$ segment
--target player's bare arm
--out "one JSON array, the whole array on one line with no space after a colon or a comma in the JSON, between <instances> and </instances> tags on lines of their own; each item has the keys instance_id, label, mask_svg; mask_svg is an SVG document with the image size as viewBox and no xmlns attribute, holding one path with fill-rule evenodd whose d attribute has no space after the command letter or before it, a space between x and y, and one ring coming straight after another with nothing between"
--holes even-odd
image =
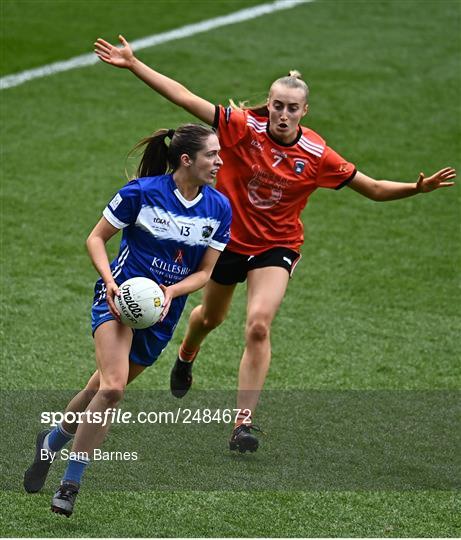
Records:
<instances>
[{"instance_id":1,"label":"player's bare arm","mask_svg":"<svg viewBox=\"0 0 461 540\"><path fill-rule=\"evenodd\" d=\"M173 291L172 295L175 297L189 294L202 288L209 280L214 267L221 253L222 252L211 247L208 247L196 272L191 274L182 280L169 287L169 289Z\"/></svg>"},{"instance_id":2,"label":"player's bare arm","mask_svg":"<svg viewBox=\"0 0 461 540\"><path fill-rule=\"evenodd\" d=\"M179 296L189 294L202 288L209 280L214 267L221 253L222 252L210 247L206 251L203 257L200 265L197 271L187 277L183 280L168 287L160 285L165 297L164 302L164 308L160 320L162 320L166 317L173 299Z\"/></svg>"},{"instance_id":3,"label":"player's bare arm","mask_svg":"<svg viewBox=\"0 0 461 540\"><path fill-rule=\"evenodd\" d=\"M115 295L119 296L120 294L118 287L113 278L105 245L119 230L108 222L103 216L91 232L86 241L87 249L93 264L105 283L107 303L112 314L120 321L120 315L115 305L114 300Z\"/></svg>"},{"instance_id":4,"label":"player's bare arm","mask_svg":"<svg viewBox=\"0 0 461 540\"><path fill-rule=\"evenodd\" d=\"M154 70L143 63L135 57L131 47L122 35L118 36L123 47L116 47L102 38L98 38L94 45L96 55L104 62L116 67L128 69L154 90L173 103L183 108L196 117L210 125L214 124L215 106L206 100L192 93L188 89L178 82Z\"/></svg>"},{"instance_id":5,"label":"player's bare arm","mask_svg":"<svg viewBox=\"0 0 461 540\"><path fill-rule=\"evenodd\" d=\"M456 175L456 170L450 167L446 167L427 177L421 172L417 181L412 183L383 180L376 180L358 171L348 186L355 191L368 198L377 201L388 201L400 199L412 196L421 193L427 193L440 188L449 187L453 186Z\"/></svg>"}]
</instances>

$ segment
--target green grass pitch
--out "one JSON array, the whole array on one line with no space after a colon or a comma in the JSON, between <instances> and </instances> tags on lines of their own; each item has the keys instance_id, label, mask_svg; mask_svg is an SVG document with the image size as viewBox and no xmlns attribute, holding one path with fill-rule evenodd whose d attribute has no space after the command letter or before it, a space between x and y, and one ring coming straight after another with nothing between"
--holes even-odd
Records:
<instances>
[{"instance_id":1,"label":"green grass pitch","mask_svg":"<svg viewBox=\"0 0 461 540\"><path fill-rule=\"evenodd\" d=\"M267 484L263 468L283 467L272 442L284 425L284 418L272 418L262 404L257 416L271 426L258 454L224 465L237 476L232 489L131 489L104 489L115 482L101 466L88 470L88 488L79 495L75 515L67 521L48 509L58 470L40 495L23 494L17 469L30 458L38 418L26 395L39 396L41 391L78 390L95 367L89 315L95 276L83 243L110 197L123 184L127 151L143 136L160 127L173 127L192 118L162 99L128 73L100 64L39 79L1 92L2 154L2 390L24 398L15 411L2 398L3 448L13 445L17 460L13 466L2 449L1 536L54 537L197 537L460 536L460 491L441 482L430 487L389 489L378 478L374 488L329 488L306 481L306 488ZM461 169L461 4L456 0L318 1L138 52L140 58L212 101L225 103L228 98L261 102L271 81L294 68L300 70L311 87L310 112L305 122L362 171L376 178L415 181L420 171L429 174L447 165ZM306 234L303 256L273 327L273 360L265 389L285 392L287 403L294 392L377 392L457 392L460 387L460 199L458 187L386 204L374 203L349 190L315 192L303 214ZM98 35L114 41L119 32L131 40L248 7L261 1L179 2L2 0L2 76L90 52ZM223 390L232 395L243 345L245 287L239 287L228 321L205 342L195 369L194 391ZM172 342L159 361L133 384L132 391L168 390L169 372L191 308L200 301L200 294L194 294ZM147 426L145 451L155 450L156 426ZM216 453L226 453L227 428L216 439ZM244 480L258 471L251 489L239 488L238 472ZM184 466L183 438L171 459ZM310 426L289 419L289 429L309 433ZM7 437L20 425L27 425L27 436ZM458 462L447 459L445 474L455 471ZM120 483L130 475L129 467L119 468ZM299 460L300 479L307 470L307 461ZM339 421L337 437L347 436L346 429ZM366 452L365 441L358 441L358 451ZM459 422L445 425L455 432Z\"/></svg>"}]
</instances>

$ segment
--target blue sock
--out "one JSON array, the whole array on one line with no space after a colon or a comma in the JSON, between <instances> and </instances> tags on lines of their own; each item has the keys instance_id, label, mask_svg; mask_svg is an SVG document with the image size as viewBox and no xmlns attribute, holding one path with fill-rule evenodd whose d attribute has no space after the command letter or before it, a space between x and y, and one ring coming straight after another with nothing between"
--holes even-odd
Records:
<instances>
[{"instance_id":1,"label":"blue sock","mask_svg":"<svg viewBox=\"0 0 461 540\"><path fill-rule=\"evenodd\" d=\"M89 460L82 458L74 459L69 459L67 467L62 480L62 483L71 481L77 484L80 484L84 472L89 463Z\"/></svg>"},{"instance_id":2,"label":"blue sock","mask_svg":"<svg viewBox=\"0 0 461 540\"><path fill-rule=\"evenodd\" d=\"M68 433L63 429L61 424L58 424L46 437L43 444L44 448L53 452L57 452L61 450L67 443L67 442L73 438L73 434Z\"/></svg>"}]
</instances>

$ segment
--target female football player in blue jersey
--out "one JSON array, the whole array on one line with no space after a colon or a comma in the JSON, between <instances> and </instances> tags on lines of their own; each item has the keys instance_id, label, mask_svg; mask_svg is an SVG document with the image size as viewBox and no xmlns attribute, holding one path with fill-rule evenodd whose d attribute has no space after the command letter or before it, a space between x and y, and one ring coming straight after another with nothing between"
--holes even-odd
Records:
<instances>
[{"instance_id":1,"label":"female football player in blue jersey","mask_svg":"<svg viewBox=\"0 0 461 540\"><path fill-rule=\"evenodd\" d=\"M136 58L125 38L119 36L122 47L116 47L101 38L95 44L95 51L101 60L116 67L128 69L156 92L218 130L224 163L218 175L216 187L230 199L233 212L231 239L204 290L203 302L191 312L187 330L171 375L171 390L176 397L183 397L192 383L192 364L205 337L225 319L238 281L247 281L247 304L244 351L240 364L238 383L237 409L243 412L237 418L229 444L231 450L254 451L258 448L258 439L252 431L251 415L255 410L271 361L271 326L284 297L290 276L300 257L299 251L303 241L303 227L300 217L310 195L318 188L340 189L346 186L363 196L376 201L391 201L452 186L457 172L449 166L427 177L422 172L416 182L406 182L374 179L363 173L332 149L319 134L299 123L308 112L308 87L296 72L276 80L271 85L266 103L252 108L216 105L194 94L178 82L152 69Z\"/></svg>"},{"instance_id":2,"label":"female football player in blue jersey","mask_svg":"<svg viewBox=\"0 0 461 540\"><path fill-rule=\"evenodd\" d=\"M85 412L80 423L69 424L64 421L51 431L43 431L37 436L35 460L24 475L24 486L27 492L38 492L44 484L53 457L74 437L70 458L60 486L53 498L51 509L70 517L84 471L95 448L100 448L110 425L87 420L98 412L104 419L104 412L117 406L124 394L125 387L147 367L153 364L166 346L182 313L188 294L201 288L209 279L215 264L230 238L231 209L228 199L211 186L222 163L218 138L211 128L195 124L187 124L174 130L160 130L138 144L145 148L137 173L138 178L125 185L111 200L87 240L88 253L101 278L96 282L92 316L92 329L94 337L97 368L84 389L71 400L65 412ZM136 331L122 324L113 299L119 293L119 284L135 276L148 277L161 284L165 297L161 320L150 328ZM123 233L118 257L110 264L105 243L122 229Z\"/></svg>"}]
</instances>

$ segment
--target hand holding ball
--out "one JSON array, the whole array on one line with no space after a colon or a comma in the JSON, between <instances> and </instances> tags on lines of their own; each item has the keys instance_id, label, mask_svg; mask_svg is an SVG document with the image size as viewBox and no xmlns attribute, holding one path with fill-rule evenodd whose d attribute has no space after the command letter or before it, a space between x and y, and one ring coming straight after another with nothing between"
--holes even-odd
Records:
<instances>
[{"instance_id":1,"label":"hand holding ball","mask_svg":"<svg viewBox=\"0 0 461 540\"><path fill-rule=\"evenodd\" d=\"M127 280L119 286L120 297L114 296L115 304L120 314L122 323L132 328L139 329L144 329L149 327L156 323L159 319L163 310L164 298L163 292L157 283L150 279L143 277L136 277Z\"/></svg>"}]
</instances>

